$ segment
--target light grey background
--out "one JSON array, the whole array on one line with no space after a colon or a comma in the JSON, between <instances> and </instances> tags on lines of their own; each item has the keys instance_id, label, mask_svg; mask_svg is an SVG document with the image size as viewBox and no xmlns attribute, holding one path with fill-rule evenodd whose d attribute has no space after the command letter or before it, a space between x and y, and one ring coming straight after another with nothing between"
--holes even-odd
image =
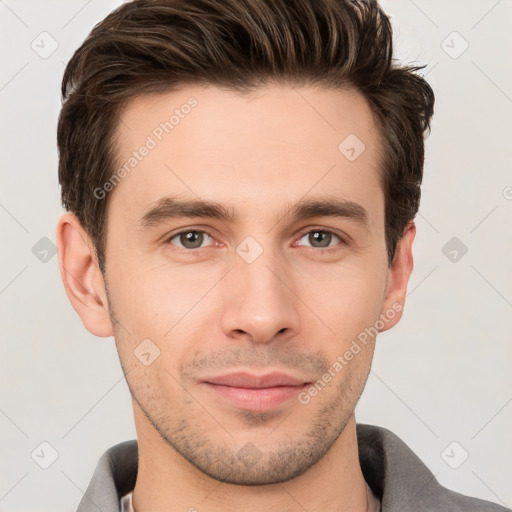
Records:
<instances>
[{"instance_id":1,"label":"light grey background","mask_svg":"<svg viewBox=\"0 0 512 512\"><path fill-rule=\"evenodd\" d=\"M512 394L510 321L512 310L511 250L512 246L512 58L512 1L385 0L382 5L393 18L399 59L429 64L424 72L436 93L436 107L426 159L422 204L417 223L414 267L404 317L397 327L379 336L372 372L356 413L357 421L388 427L407 442L444 485L459 492L512 506ZM45 236L54 243L56 221L62 212L57 181L56 120L60 105L60 81L67 61L92 27L120 2L97 0L49 1L0 0L0 36L2 57L0 75L2 185L0 191L1 248L0 255L1 346L0 369L0 444L1 450L0 511L75 511L101 454L112 445L135 436L129 393L120 367L113 339L97 338L87 332L67 300L61 281L56 258L40 240ZM59 456L47 470L39 467L52 461L52 448ZM454 236L456 245L443 248Z\"/></svg>"}]
</instances>

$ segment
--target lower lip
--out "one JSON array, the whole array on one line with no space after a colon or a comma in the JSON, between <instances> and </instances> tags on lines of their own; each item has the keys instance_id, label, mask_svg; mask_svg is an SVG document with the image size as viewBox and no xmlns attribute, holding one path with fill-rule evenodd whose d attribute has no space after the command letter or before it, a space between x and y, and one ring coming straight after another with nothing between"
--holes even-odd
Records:
<instances>
[{"instance_id":1,"label":"lower lip","mask_svg":"<svg viewBox=\"0 0 512 512\"><path fill-rule=\"evenodd\" d=\"M210 390L237 407L242 409L258 411L266 411L275 409L296 396L310 384L306 384L297 386L280 386L265 388L240 388L203 382L203 384Z\"/></svg>"}]
</instances>

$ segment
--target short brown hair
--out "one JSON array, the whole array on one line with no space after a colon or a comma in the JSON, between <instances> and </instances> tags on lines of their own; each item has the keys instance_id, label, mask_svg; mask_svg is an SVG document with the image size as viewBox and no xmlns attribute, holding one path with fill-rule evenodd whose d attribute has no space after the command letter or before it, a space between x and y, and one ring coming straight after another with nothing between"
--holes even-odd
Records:
<instances>
[{"instance_id":1,"label":"short brown hair","mask_svg":"<svg viewBox=\"0 0 512 512\"><path fill-rule=\"evenodd\" d=\"M59 172L63 206L74 213L92 238L103 271L108 199L97 199L93 191L109 180L115 170L116 156L114 137L122 109L130 99L143 94L169 90L185 85L212 84L244 93L271 82L293 85L319 85L332 88L354 88L365 96L379 126L382 145L381 180L385 201L385 222L388 263L392 263L396 247L406 225L418 212L424 160L424 137L433 114L434 94L427 82L416 72L426 66L397 66L392 56L392 28L389 19L374 0L136 0L122 5L97 24L67 65L62 82L63 103L58 124Z\"/></svg>"}]
</instances>

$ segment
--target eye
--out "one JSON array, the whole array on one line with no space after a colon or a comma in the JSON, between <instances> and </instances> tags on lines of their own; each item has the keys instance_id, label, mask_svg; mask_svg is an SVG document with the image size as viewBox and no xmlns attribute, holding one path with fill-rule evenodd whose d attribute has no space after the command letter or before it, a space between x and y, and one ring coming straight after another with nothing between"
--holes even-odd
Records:
<instances>
[{"instance_id":1,"label":"eye","mask_svg":"<svg viewBox=\"0 0 512 512\"><path fill-rule=\"evenodd\" d=\"M328 230L318 229L314 229L302 234L300 240L305 238L311 245L309 246L316 248L322 248L331 247L339 244L330 244L337 239L340 242L344 242L341 237L333 232ZM306 244L300 243L301 246Z\"/></svg>"},{"instance_id":2,"label":"eye","mask_svg":"<svg viewBox=\"0 0 512 512\"><path fill-rule=\"evenodd\" d=\"M203 247L203 242L208 238L213 239L207 232L198 230L186 230L175 234L166 240L166 243L170 243L179 247L183 249L191 249L189 250L197 249ZM173 242L174 239L177 239L178 243Z\"/></svg>"}]
</instances>

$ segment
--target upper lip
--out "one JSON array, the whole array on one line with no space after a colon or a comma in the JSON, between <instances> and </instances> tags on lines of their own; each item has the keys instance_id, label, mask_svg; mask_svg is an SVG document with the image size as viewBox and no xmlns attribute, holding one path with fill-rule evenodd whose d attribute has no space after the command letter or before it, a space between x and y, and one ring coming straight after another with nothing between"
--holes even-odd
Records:
<instances>
[{"instance_id":1,"label":"upper lip","mask_svg":"<svg viewBox=\"0 0 512 512\"><path fill-rule=\"evenodd\" d=\"M275 372L262 375L255 375L244 372L237 372L220 376L212 377L204 380L204 382L213 384L234 387L259 389L280 386L297 386L307 384L304 380L299 379L283 373Z\"/></svg>"}]
</instances>

